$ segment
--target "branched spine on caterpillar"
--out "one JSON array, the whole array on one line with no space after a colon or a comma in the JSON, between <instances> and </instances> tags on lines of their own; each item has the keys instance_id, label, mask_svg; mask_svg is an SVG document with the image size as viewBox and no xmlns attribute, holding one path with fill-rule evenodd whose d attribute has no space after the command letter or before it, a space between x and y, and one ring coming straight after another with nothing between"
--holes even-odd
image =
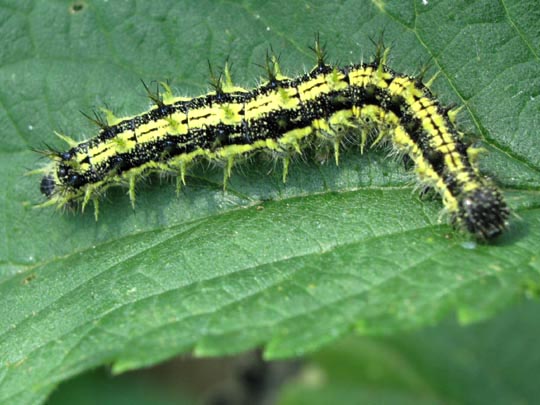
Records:
<instances>
[{"instance_id":1,"label":"branched spine on caterpillar","mask_svg":"<svg viewBox=\"0 0 540 405\"><path fill-rule=\"evenodd\" d=\"M39 188L48 200L41 205L69 206L79 202L83 208L92 200L97 218L99 195L111 185L128 183L131 202L135 202L135 181L141 175L158 171L178 173L178 188L184 181L189 164L201 159L225 161L224 182L229 178L235 159L260 149L282 156L284 165L283 179L286 179L290 156L301 151L315 137L334 146L337 164L340 145L351 133L357 135L361 150L389 138L396 149L409 155L420 180L438 191L454 224L481 239L490 239L500 234L507 225L509 210L499 190L480 174L475 163L476 149L462 142L462 134L455 126L456 111L443 108L420 79L397 73L386 66L388 50L379 46L374 62L340 67L326 64L325 55L317 39L314 49L318 64L308 73L292 79L283 76L275 57L267 57L268 80L258 87L248 90L233 85L227 65L219 78L212 74L214 91L195 98L174 97L167 84L163 84L164 95L149 95L155 104L149 111L132 117L118 118L109 113L106 122L96 119L101 128L97 136L80 143L63 136L71 148L64 152L48 151L53 162L38 171L45 174Z\"/></svg>"}]
</instances>

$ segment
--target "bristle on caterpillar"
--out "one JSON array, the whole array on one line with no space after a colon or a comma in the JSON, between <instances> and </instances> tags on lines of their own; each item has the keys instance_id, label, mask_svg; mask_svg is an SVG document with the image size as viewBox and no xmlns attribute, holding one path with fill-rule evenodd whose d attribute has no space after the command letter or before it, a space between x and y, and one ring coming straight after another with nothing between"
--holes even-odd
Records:
<instances>
[{"instance_id":1,"label":"bristle on caterpillar","mask_svg":"<svg viewBox=\"0 0 540 405\"><path fill-rule=\"evenodd\" d=\"M432 187L441 195L445 209L454 224L480 239L490 239L500 234L507 225L509 210L499 190L480 174L474 161L477 150L462 143L462 134L455 126L456 111L443 107L420 79L395 72L386 65L389 49L378 44L374 62L339 67L326 63L326 55L317 38L314 48L318 63L309 73L293 78L283 76L276 56L268 54L264 67L269 78L251 91L232 84L228 64L219 76L211 70L211 84L214 90L204 95L193 98L174 97L167 84L162 84L165 93L153 92L144 84L149 97L155 104L149 111L127 118L116 118L107 110L105 120L98 114L89 118L99 126L99 133L93 138L79 143L61 135L69 144L68 151L47 153L52 161L42 172L46 172L39 187L48 201L41 205L69 206L79 204L84 208L90 201L94 202L97 217L98 198L109 185L128 184L131 203L135 204L135 181L147 173L162 171L178 174L178 187L185 182L186 169L193 163L201 159L225 162L224 183L229 177L236 158L262 149L283 158L283 178L285 182L291 155L302 152L305 145L327 144L334 148L336 164L339 158L339 149L344 139L355 138L361 150L388 139L395 149L410 156L422 184Z\"/></svg>"}]
</instances>

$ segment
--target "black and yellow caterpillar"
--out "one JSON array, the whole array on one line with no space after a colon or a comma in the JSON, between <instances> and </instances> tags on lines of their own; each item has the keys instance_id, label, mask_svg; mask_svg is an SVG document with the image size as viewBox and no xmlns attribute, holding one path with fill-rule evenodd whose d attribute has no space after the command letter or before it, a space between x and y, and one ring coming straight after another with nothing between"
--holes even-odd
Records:
<instances>
[{"instance_id":1,"label":"black and yellow caterpillar","mask_svg":"<svg viewBox=\"0 0 540 405\"><path fill-rule=\"evenodd\" d=\"M93 138L79 143L62 136L71 145L68 151L49 151L52 162L40 171L44 173L39 190L49 199L43 205L67 206L78 203L84 208L92 199L97 217L99 195L111 185L128 184L131 202L135 202L135 182L141 175L158 171L178 173L178 184L184 183L187 166L200 159L226 161L225 182L230 175L235 158L260 150L268 151L283 158L285 181L290 157L299 152L315 138L334 147L337 163L340 143L354 135L361 148L388 139L398 151L406 153L413 161L420 181L441 193L444 206L454 224L481 239L494 238L505 229L510 212L499 190L480 174L474 162L478 149L466 145L454 123L457 111L444 108L420 79L397 73L386 66L388 49L378 51L373 62L340 67L327 64L318 40L314 49L317 55L317 65L308 73L295 78L288 78L282 75L276 58L267 58L268 80L258 87L248 90L233 85L227 67L221 76L214 80L214 91L195 98L174 97L166 84L164 94L150 95L156 104L148 111L131 117L117 118L108 113L107 122L100 121L101 131Z\"/></svg>"}]
</instances>

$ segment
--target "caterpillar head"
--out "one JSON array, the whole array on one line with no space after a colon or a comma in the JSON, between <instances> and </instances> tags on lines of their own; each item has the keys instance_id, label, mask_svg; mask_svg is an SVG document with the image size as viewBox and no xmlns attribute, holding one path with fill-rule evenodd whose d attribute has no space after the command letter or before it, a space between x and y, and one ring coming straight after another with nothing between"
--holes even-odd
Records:
<instances>
[{"instance_id":1,"label":"caterpillar head","mask_svg":"<svg viewBox=\"0 0 540 405\"><path fill-rule=\"evenodd\" d=\"M79 199L84 192L84 189L80 187L83 185L84 177L80 174L62 165L61 164L59 169L55 168L51 171L47 172L42 178L40 184L40 190L47 200L43 205L56 205L60 207L68 207Z\"/></svg>"},{"instance_id":2,"label":"caterpillar head","mask_svg":"<svg viewBox=\"0 0 540 405\"><path fill-rule=\"evenodd\" d=\"M54 177L52 173L49 173L43 177L40 183L40 190L43 195L48 199L50 199L54 194L57 187L56 186L56 182Z\"/></svg>"}]
</instances>

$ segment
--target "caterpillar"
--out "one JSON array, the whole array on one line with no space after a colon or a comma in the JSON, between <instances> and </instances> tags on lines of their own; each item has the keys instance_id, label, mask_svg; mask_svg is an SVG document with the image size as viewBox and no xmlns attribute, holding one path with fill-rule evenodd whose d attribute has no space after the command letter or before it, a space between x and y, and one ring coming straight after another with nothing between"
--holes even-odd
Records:
<instances>
[{"instance_id":1,"label":"caterpillar","mask_svg":"<svg viewBox=\"0 0 540 405\"><path fill-rule=\"evenodd\" d=\"M185 183L186 169L194 162L204 159L225 162L224 185L230 175L235 159L260 151L266 151L283 159L283 178L285 182L291 156L314 144L331 146L338 163L340 146L352 139L359 144L361 151L388 139L397 151L409 155L421 184L435 189L442 197L444 208L454 225L480 239L490 239L499 235L507 226L509 210L500 191L477 170L476 159L479 149L466 144L455 123L458 110L444 107L429 90L430 82L424 84L421 78L398 73L386 65L389 49L379 45L372 62L339 66L327 63L326 54L317 37L313 50L318 58L315 67L308 73L290 79L283 75L276 56L266 56L268 79L250 91L234 85L227 64L218 77L211 72L213 91L195 98L174 97L168 84L162 83L163 91L153 93L145 86L154 104L147 112L129 117L118 118L108 111L106 121L97 115L94 121L101 127L96 137L80 142L59 134L70 145L66 151L47 150L50 164L38 171L44 174L39 189L46 199L42 205L54 205L58 207L85 206L92 200L97 220L99 197L109 186L123 184L128 185L131 204L135 204L135 183L138 178L152 172L171 172L177 174L177 188Z\"/></svg>"}]
</instances>

